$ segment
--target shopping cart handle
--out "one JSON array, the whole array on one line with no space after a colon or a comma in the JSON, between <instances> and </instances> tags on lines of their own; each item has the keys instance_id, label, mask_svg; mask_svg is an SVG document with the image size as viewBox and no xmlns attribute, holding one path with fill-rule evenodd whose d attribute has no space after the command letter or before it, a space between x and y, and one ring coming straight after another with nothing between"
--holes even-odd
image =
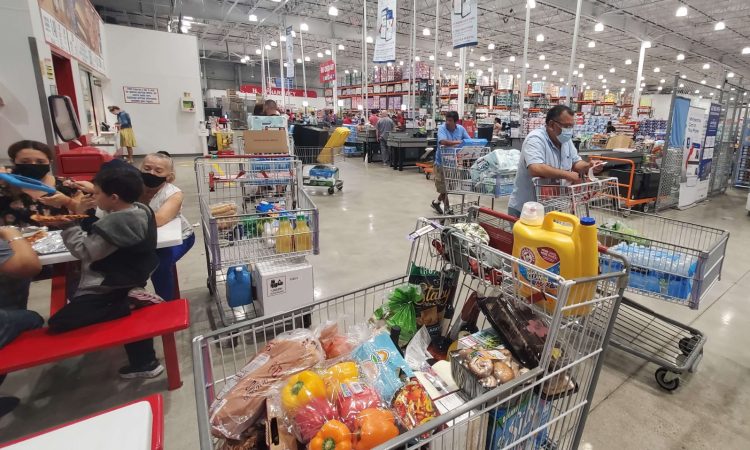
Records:
<instances>
[{"instance_id":1,"label":"shopping cart handle","mask_svg":"<svg viewBox=\"0 0 750 450\"><path fill-rule=\"evenodd\" d=\"M35 190L44 192L48 194L55 194L56 189L43 183L39 180L15 174L4 173L0 173L0 180L4 181L9 184L15 187L25 189Z\"/></svg>"}]
</instances>

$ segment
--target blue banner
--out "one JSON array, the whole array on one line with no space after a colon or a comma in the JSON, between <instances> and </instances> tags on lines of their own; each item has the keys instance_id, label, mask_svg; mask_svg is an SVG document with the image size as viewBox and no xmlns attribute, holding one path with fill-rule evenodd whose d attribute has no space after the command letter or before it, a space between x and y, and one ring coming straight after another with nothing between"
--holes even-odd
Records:
<instances>
[{"instance_id":1,"label":"blue banner","mask_svg":"<svg viewBox=\"0 0 750 450\"><path fill-rule=\"evenodd\" d=\"M681 148L684 146L687 123L688 114L690 106L690 98L676 97L672 109L672 121L669 139L669 147Z\"/></svg>"}]
</instances>

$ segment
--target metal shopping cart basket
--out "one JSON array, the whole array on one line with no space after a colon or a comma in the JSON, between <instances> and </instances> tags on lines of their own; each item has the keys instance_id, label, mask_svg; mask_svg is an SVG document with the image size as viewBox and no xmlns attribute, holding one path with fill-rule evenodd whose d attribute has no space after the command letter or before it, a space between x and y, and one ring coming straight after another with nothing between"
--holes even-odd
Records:
<instances>
[{"instance_id":1,"label":"metal shopping cart basket","mask_svg":"<svg viewBox=\"0 0 750 450\"><path fill-rule=\"evenodd\" d=\"M720 278L729 235L727 231L621 208L617 178L602 178L568 187L536 181L537 199L549 210L562 211L576 215L594 217L597 222L600 242L615 252L626 257L632 265L628 283L628 291L696 309L709 290ZM655 375L658 385L667 390L675 390L679 385L679 374L697 369L707 337L700 331L651 310L625 297L620 309L612 340L614 346L660 366ZM602 271L619 269L618 262L602 259L599 264Z\"/></svg>"},{"instance_id":2,"label":"metal shopping cart basket","mask_svg":"<svg viewBox=\"0 0 750 450\"><path fill-rule=\"evenodd\" d=\"M440 287L445 285L448 273L457 273L454 301L458 312L471 298L495 296L515 304L529 305L522 291L528 289L547 295L556 302L552 310L537 310L539 326L545 329L544 346L538 365L511 381L473 397L457 392L443 398L459 399L457 405L444 408L440 416L398 436L378 448L430 448L434 450L535 448L564 449L577 448L597 381L609 333L609 328L601 328L601 323L611 323L622 295L626 270L581 280L566 280L459 234L450 234L436 221L420 219L412 236L413 242L406 275L397 277L277 315L241 323L193 338L193 349L198 425L202 450L218 448L209 408L226 385L236 382L236 375L265 344L284 331L336 321L340 329L366 321L385 300L389 290L409 280L414 265L420 267L420 273L427 271L440 274ZM535 286L519 284L512 274L520 264L546 282ZM583 306L590 311L584 315L569 315L570 311ZM564 392L553 394L562 379L566 381ZM442 223L456 221L456 217L440 217ZM451 267L471 267L475 269L452 271ZM478 324L481 330L488 325L483 317ZM568 299L577 298L579 303L570 305Z\"/></svg>"},{"instance_id":3,"label":"metal shopping cart basket","mask_svg":"<svg viewBox=\"0 0 750 450\"><path fill-rule=\"evenodd\" d=\"M300 162L289 156L254 155L250 156L201 157L195 159L195 169L208 273L207 285L215 301L221 322L224 326L253 317L257 314L254 302L239 306L229 307L227 291L227 276L230 269L264 262L295 261L308 254L317 254L319 250L319 217L317 208L300 186ZM295 225L304 221L309 229L304 235L296 234L290 238L279 234L279 218L286 218ZM279 238L283 238L295 244L282 248L276 245Z\"/></svg>"},{"instance_id":4,"label":"metal shopping cart basket","mask_svg":"<svg viewBox=\"0 0 750 450\"><path fill-rule=\"evenodd\" d=\"M464 203L466 196L488 197L492 199L493 207L495 198L511 195L515 179L516 170L488 170L490 164L483 158L493 152L489 147L473 146L465 146L456 149L446 148L441 150L442 165L440 166L448 194L461 196L461 203Z\"/></svg>"},{"instance_id":5,"label":"metal shopping cart basket","mask_svg":"<svg viewBox=\"0 0 750 450\"><path fill-rule=\"evenodd\" d=\"M294 146L294 153L297 158L302 161L302 184L307 187L327 189L328 193L332 195L336 190L341 191L344 184L341 178L339 169L336 165L336 162L341 161L344 157L344 145L338 146L308 147L309 146Z\"/></svg>"}]
</instances>

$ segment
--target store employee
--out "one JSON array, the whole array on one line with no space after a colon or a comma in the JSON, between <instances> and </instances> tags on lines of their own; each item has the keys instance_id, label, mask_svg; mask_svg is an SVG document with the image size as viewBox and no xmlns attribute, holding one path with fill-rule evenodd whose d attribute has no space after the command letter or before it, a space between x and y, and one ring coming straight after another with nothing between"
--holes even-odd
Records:
<instances>
[{"instance_id":1,"label":"store employee","mask_svg":"<svg viewBox=\"0 0 750 450\"><path fill-rule=\"evenodd\" d=\"M536 200L536 193L532 179L536 177L552 180L566 180L571 183L577 183L580 178L579 173L589 169L590 164L582 160L572 142L574 121L574 112L568 107L561 104L550 109L546 116L546 125L530 132L525 139L522 146L521 157L517 170L514 189L509 202L508 213L513 216L519 217L524 203Z\"/></svg>"}]
</instances>

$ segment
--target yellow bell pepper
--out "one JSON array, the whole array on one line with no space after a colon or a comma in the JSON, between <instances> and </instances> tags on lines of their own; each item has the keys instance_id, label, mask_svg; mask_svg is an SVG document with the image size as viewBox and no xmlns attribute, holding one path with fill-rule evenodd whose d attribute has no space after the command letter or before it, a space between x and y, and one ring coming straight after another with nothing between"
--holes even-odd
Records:
<instances>
[{"instance_id":1,"label":"yellow bell pepper","mask_svg":"<svg viewBox=\"0 0 750 450\"><path fill-rule=\"evenodd\" d=\"M281 392L281 396L282 404L286 411L293 413L299 408L305 405L315 398L320 398L326 396L326 387L321 377L314 372L307 370L291 376Z\"/></svg>"},{"instance_id":2,"label":"yellow bell pepper","mask_svg":"<svg viewBox=\"0 0 750 450\"><path fill-rule=\"evenodd\" d=\"M324 380L326 387L326 392L329 399L333 399L338 390L341 383L357 381L359 377L359 371L356 362L346 361L334 365L327 370L324 375Z\"/></svg>"}]
</instances>

